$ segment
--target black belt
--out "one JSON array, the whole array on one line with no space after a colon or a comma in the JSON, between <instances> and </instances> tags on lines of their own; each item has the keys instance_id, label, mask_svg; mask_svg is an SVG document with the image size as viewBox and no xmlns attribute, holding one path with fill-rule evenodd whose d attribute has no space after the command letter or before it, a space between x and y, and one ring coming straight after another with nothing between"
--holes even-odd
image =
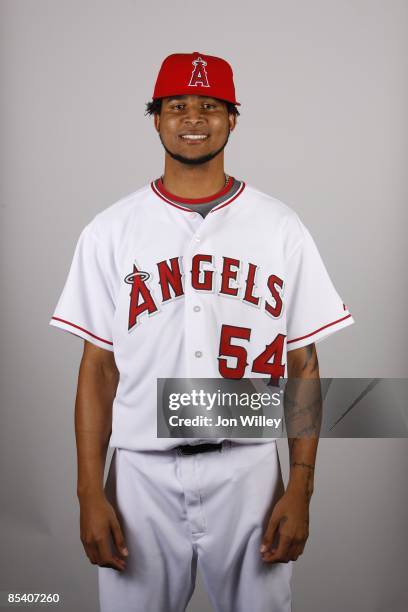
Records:
<instances>
[{"instance_id":1,"label":"black belt","mask_svg":"<svg viewBox=\"0 0 408 612\"><path fill-rule=\"evenodd\" d=\"M222 447L222 442L217 444L211 443L206 443L195 445L181 445L174 448L177 450L178 454L185 455L190 455L199 453L217 451L215 450L221 451Z\"/></svg>"}]
</instances>

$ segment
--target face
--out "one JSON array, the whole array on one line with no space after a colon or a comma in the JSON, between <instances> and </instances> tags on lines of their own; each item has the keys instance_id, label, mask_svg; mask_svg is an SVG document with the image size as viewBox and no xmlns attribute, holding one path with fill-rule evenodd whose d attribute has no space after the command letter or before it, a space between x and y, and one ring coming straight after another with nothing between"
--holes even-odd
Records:
<instances>
[{"instance_id":1,"label":"face","mask_svg":"<svg viewBox=\"0 0 408 612\"><path fill-rule=\"evenodd\" d=\"M161 111L160 115L155 115L154 119L156 129L159 134L162 144L169 155L180 162L188 164L200 164L208 161L220 153L226 145L230 132L234 129L236 122L236 115L229 115L226 103L220 100L208 97L191 95L181 95L183 96L163 98Z\"/></svg>"}]
</instances>

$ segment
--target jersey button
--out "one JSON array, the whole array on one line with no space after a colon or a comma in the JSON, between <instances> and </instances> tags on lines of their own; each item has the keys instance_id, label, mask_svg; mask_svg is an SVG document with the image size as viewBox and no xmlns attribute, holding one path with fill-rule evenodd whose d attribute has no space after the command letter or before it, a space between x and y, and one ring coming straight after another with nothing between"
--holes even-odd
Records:
<instances>
[{"instance_id":1,"label":"jersey button","mask_svg":"<svg viewBox=\"0 0 408 612\"><path fill-rule=\"evenodd\" d=\"M200 242L201 239L200 234L199 236L198 234L194 236L194 238L196 242Z\"/></svg>"},{"instance_id":2,"label":"jersey button","mask_svg":"<svg viewBox=\"0 0 408 612\"><path fill-rule=\"evenodd\" d=\"M199 350L195 352L195 357L197 358L201 358L202 356L202 351L199 351Z\"/></svg>"},{"instance_id":3,"label":"jersey button","mask_svg":"<svg viewBox=\"0 0 408 612\"><path fill-rule=\"evenodd\" d=\"M194 306L193 310L195 311L193 312L197 312L201 311L201 307L197 305L195 306Z\"/></svg>"}]
</instances>

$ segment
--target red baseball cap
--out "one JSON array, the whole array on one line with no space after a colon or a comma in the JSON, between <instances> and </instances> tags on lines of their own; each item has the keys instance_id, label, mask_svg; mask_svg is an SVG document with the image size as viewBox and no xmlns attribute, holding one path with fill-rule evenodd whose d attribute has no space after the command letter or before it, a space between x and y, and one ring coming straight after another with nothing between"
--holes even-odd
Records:
<instances>
[{"instance_id":1,"label":"red baseball cap","mask_svg":"<svg viewBox=\"0 0 408 612\"><path fill-rule=\"evenodd\" d=\"M228 62L221 58L196 52L186 54L172 54L165 58L161 66L156 82L152 99L181 95L198 95L216 98L239 105L235 98L235 91L232 68Z\"/></svg>"}]
</instances>

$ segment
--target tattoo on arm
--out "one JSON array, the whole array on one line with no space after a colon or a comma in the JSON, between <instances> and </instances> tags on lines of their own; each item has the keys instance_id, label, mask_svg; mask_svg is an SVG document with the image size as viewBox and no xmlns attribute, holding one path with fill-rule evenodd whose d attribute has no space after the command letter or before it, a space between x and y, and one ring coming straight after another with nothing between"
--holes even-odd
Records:
<instances>
[{"instance_id":1,"label":"tattoo on arm","mask_svg":"<svg viewBox=\"0 0 408 612\"><path fill-rule=\"evenodd\" d=\"M319 437L322 418L322 403L320 379L288 379L285 390L284 399L284 414L288 438L307 437Z\"/></svg>"},{"instance_id":2,"label":"tattoo on arm","mask_svg":"<svg viewBox=\"0 0 408 612\"><path fill-rule=\"evenodd\" d=\"M310 344L305 347L305 360L302 367L302 373L306 370L310 370L310 373L314 373L318 368L318 362L316 350L314 344Z\"/></svg>"},{"instance_id":3,"label":"tattoo on arm","mask_svg":"<svg viewBox=\"0 0 408 612\"><path fill-rule=\"evenodd\" d=\"M307 463L294 461L291 464L291 466L298 466L307 468L311 470L313 470L315 469L313 465L305 464Z\"/></svg>"},{"instance_id":4,"label":"tattoo on arm","mask_svg":"<svg viewBox=\"0 0 408 612\"><path fill-rule=\"evenodd\" d=\"M285 389L284 404L285 421L287 426L288 438L305 437L319 437L322 415L322 405L321 388L315 344L313 343L304 347L294 355L291 363L290 372Z\"/></svg>"}]
</instances>

